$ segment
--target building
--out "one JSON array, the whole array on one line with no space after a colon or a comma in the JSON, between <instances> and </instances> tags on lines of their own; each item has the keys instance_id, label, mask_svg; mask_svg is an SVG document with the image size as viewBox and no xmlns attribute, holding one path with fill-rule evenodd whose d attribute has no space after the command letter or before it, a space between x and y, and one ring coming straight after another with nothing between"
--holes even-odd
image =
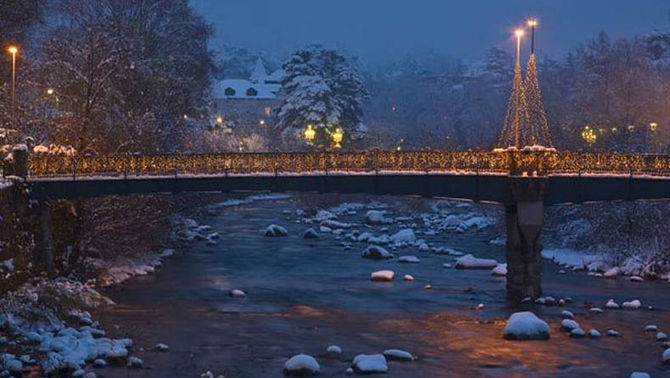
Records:
<instances>
[{"instance_id":1,"label":"building","mask_svg":"<svg viewBox=\"0 0 670 378\"><path fill-rule=\"evenodd\" d=\"M279 106L280 102L279 94L281 89L281 81L286 73L280 69L268 75L262 60L259 58L249 79L224 79L215 84L213 91L213 97L215 104L214 116L216 124L230 128L254 125L266 126L275 107Z\"/></svg>"}]
</instances>

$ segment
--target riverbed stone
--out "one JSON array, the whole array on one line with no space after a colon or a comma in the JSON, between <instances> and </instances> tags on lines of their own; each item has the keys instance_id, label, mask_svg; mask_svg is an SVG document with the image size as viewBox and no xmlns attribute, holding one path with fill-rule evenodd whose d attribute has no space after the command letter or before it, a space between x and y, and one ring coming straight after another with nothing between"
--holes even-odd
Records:
<instances>
[{"instance_id":1,"label":"riverbed stone","mask_svg":"<svg viewBox=\"0 0 670 378\"><path fill-rule=\"evenodd\" d=\"M539 318L532 312L518 312L512 314L509 318L503 332L503 338L510 340L545 340L550 338L550 330L548 324Z\"/></svg>"},{"instance_id":2,"label":"riverbed stone","mask_svg":"<svg viewBox=\"0 0 670 378\"><path fill-rule=\"evenodd\" d=\"M317 361L314 357L304 354L299 354L292 357L285 362L284 369L284 373L287 375L293 375L304 376L317 375L320 371L320 367Z\"/></svg>"}]
</instances>

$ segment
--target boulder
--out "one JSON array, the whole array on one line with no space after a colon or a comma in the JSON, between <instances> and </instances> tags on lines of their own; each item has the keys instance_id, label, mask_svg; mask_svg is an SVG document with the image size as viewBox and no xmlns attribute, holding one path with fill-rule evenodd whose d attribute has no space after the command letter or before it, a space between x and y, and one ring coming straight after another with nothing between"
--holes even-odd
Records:
<instances>
[{"instance_id":1,"label":"boulder","mask_svg":"<svg viewBox=\"0 0 670 378\"><path fill-rule=\"evenodd\" d=\"M545 340L550 338L550 330L548 324L531 312L518 312L512 314L509 318L503 332L503 338L510 340Z\"/></svg>"}]
</instances>

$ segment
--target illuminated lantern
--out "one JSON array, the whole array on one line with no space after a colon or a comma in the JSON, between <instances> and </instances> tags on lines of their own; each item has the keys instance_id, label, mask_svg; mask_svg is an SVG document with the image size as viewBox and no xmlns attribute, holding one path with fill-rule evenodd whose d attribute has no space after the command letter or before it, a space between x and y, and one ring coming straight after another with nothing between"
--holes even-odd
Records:
<instances>
[{"instance_id":1,"label":"illuminated lantern","mask_svg":"<svg viewBox=\"0 0 670 378\"><path fill-rule=\"evenodd\" d=\"M334 145L334 147L338 148L342 148L341 144L343 140L344 134L342 129L338 125L335 129L331 134L332 141Z\"/></svg>"},{"instance_id":2,"label":"illuminated lantern","mask_svg":"<svg viewBox=\"0 0 670 378\"><path fill-rule=\"evenodd\" d=\"M589 126L585 126L581 134L583 140L590 146L594 144L597 140L597 136L593 129Z\"/></svg>"},{"instance_id":3,"label":"illuminated lantern","mask_svg":"<svg viewBox=\"0 0 670 378\"><path fill-rule=\"evenodd\" d=\"M658 123L654 122L652 123L650 123L650 129L653 133L654 132L658 129Z\"/></svg>"},{"instance_id":4,"label":"illuminated lantern","mask_svg":"<svg viewBox=\"0 0 670 378\"><path fill-rule=\"evenodd\" d=\"M312 144L314 142L316 135L316 131L311 124L308 124L306 128L303 132L303 137L304 135L305 140L308 144Z\"/></svg>"}]
</instances>

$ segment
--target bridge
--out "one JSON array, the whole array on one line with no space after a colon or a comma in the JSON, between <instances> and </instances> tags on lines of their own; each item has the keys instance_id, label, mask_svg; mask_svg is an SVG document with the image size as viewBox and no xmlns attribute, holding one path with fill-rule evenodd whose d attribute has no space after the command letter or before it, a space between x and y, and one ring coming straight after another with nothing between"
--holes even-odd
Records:
<instances>
[{"instance_id":1,"label":"bridge","mask_svg":"<svg viewBox=\"0 0 670 378\"><path fill-rule=\"evenodd\" d=\"M30 156L23 150L14 150L15 165L8 172L24 178L30 198L39 202L39 216L38 255L53 254L48 202L52 200L96 197L100 196L161 193L258 191L290 191L301 192L382 194L464 199L500 203L506 208L508 274L507 293L510 303L517 304L525 297L538 298L541 294L541 250L540 239L545 205L597 201L617 201L670 199L670 156L634 154L568 152L557 152L553 149L535 150L529 148L525 150L510 149L497 152L458 152L436 151L394 152L386 151L287 153L241 153L206 155L114 156L76 158L34 154Z\"/></svg>"}]
</instances>

